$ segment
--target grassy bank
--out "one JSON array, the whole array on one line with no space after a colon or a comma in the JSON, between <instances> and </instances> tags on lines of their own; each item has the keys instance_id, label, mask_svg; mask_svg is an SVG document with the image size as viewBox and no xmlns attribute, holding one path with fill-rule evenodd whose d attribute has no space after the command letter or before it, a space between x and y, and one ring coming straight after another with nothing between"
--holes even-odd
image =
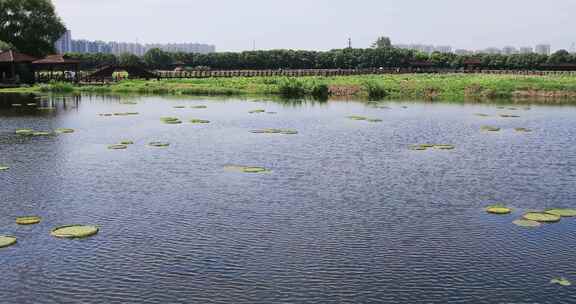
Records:
<instances>
[{"instance_id":1,"label":"grassy bank","mask_svg":"<svg viewBox=\"0 0 576 304\"><path fill-rule=\"evenodd\" d=\"M138 80L128 80L106 86L75 86L68 84L56 83L25 88L0 90L0 92L55 92L59 93L72 92L108 93L172 94L177 95L275 95L289 97L313 97L317 98L338 97L349 97L373 99L429 99L454 101L526 98L576 100L576 77L564 76L528 76L506 75L454 74L411 74L407 75L389 75L326 77L312 77L290 78L283 77L227 78L218 78L152 81Z\"/></svg>"}]
</instances>

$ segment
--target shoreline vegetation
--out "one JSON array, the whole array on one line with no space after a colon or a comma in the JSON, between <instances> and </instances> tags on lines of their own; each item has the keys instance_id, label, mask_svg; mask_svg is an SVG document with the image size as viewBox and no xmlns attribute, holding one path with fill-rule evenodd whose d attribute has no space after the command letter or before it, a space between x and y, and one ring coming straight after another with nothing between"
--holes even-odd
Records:
<instances>
[{"instance_id":1,"label":"shoreline vegetation","mask_svg":"<svg viewBox=\"0 0 576 304\"><path fill-rule=\"evenodd\" d=\"M354 98L373 100L398 99L410 99L452 101L528 100L532 102L555 103L576 103L576 77L563 75L534 76L512 75L450 74L398 74L396 75L377 75L318 77L251 77L155 80L127 80L101 85L79 85L55 82L27 87L0 89L0 93L52 93L137 94L208 96L239 96L244 95L277 96L289 98L309 98L322 99Z\"/></svg>"}]
</instances>

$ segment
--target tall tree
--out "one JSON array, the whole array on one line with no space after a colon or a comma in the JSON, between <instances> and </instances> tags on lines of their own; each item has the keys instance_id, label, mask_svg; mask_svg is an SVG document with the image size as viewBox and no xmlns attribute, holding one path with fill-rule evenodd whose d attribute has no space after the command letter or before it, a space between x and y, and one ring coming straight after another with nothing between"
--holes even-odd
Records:
<instances>
[{"instance_id":1,"label":"tall tree","mask_svg":"<svg viewBox=\"0 0 576 304\"><path fill-rule=\"evenodd\" d=\"M142 65L142 61L141 61L140 57L130 53L123 53L119 56L118 60L120 65L125 66L138 66Z\"/></svg>"},{"instance_id":2,"label":"tall tree","mask_svg":"<svg viewBox=\"0 0 576 304\"><path fill-rule=\"evenodd\" d=\"M54 52L54 42L59 39L66 30L65 26L56 14L54 6L50 0L0 0L0 40L4 41L11 44L21 52L36 56L41 56Z\"/></svg>"},{"instance_id":3,"label":"tall tree","mask_svg":"<svg viewBox=\"0 0 576 304\"><path fill-rule=\"evenodd\" d=\"M372 48L390 48L393 46L389 37L381 36L372 44Z\"/></svg>"},{"instance_id":4,"label":"tall tree","mask_svg":"<svg viewBox=\"0 0 576 304\"><path fill-rule=\"evenodd\" d=\"M154 48L149 50L144 54L143 59L146 64L150 67L157 69L163 69L168 67L172 62L172 57L166 52L158 48Z\"/></svg>"}]
</instances>

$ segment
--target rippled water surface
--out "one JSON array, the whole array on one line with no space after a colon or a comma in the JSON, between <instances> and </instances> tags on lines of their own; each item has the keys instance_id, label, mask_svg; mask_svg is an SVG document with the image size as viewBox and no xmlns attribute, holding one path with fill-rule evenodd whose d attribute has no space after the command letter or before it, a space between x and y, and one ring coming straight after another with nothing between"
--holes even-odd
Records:
<instances>
[{"instance_id":1,"label":"rippled water surface","mask_svg":"<svg viewBox=\"0 0 576 304\"><path fill-rule=\"evenodd\" d=\"M18 236L18 245L0 250L0 303L576 303L576 288L549 284L551 278L563 276L576 282L576 220L568 219L533 230L517 227L511 223L527 210L576 206L576 107L517 106L517 110L500 109L495 105L464 105L388 102L389 109L374 108L360 102L336 101L325 103L285 103L269 101L146 97L130 98L88 97L40 99L1 96L0 101L0 163L11 167L0 175L0 234ZM75 223L99 225L99 235L79 241L52 238L48 231L56 226ZM76 133L54 137L21 137L14 134L16 128L46 129L73 128ZM455 151L410 151L407 146L420 143L455 144ZM490 216L483 211L486 205L502 202L514 208L512 216ZM246 174L223 169L228 164L267 167L270 173ZM287 128L299 130L297 135L251 134L250 129ZM41 215L44 222L34 226L16 226L14 218L22 215ZM136 142L125 151L107 150L107 146L125 139ZM180 116L184 124L170 126L159 121L161 116ZM381 123L349 120L348 114L383 119ZM152 140L172 143L166 150L146 147ZM100 117L98 113L139 112L136 116ZM504 128L495 134L479 131L484 124ZM211 124L197 125L187 123L191 118L210 119ZM259 107L277 114L248 114ZM514 127L532 128L532 133L515 133ZM520 118L500 118L496 114L516 114ZM30 101L55 110L39 110ZM207 105L208 109L191 109L195 105ZM482 119L473 113L492 115Z\"/></svg>"}]
</instances>

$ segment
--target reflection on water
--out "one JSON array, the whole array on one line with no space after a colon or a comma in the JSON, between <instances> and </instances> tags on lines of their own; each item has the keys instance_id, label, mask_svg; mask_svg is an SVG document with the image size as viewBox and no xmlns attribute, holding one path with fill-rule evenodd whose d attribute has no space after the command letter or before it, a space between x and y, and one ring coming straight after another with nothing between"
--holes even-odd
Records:
<instances>
[{"instance_id":1,"label":"reflection on water","mask_svg":"<svg viewBox=\"0 0 576 304\"><path fill-rule=\"evenodd\" d=\"M511 223L526 211L557 207L573 207L576 202L576 108L535 106L529 108L510 106L389 102L378 106L353 101L315 102L285 102L258 100L100 96L45 97L0 95L0 164L10 165L10 171L0 172L2 207L0 215L0 234L16 235L20 242L15 247L0 249L0 303L575 303L574 289L550 284L550 278L563 276L576 281L576 258L572 252L576 238L576 220L569 219L533 230L518 227ZM78 241L50 238L50 228L75 223L100 225L102 231L95 237ZM21 137L13 133L18 127L39 130L74 128L74 134L43 137ZM446 151L411 151L408 146L421 143L454 144L457 149ZM501 202L515 209L510 216L486 215L484 206ZM13 220L20 215L42 215L42 224L18 228ZM224 168L231 164L268 168L270 172L254 175ZM250 129L298 129L297 135L253 134ZM126 140L135 141L124 151L107 150L107 146ZM351 115L383 119L375 124L347 119ZM179 117L184 123L170 126L159 121L161 117ZM169 148L155 149L146 145L154 141L170 142ZM485 125L500 127L502 131L490 134L479 130ZM97 114L136 112L140 115L103 117ZM212 121L204 125L186 123L193 118ZM248 113L259 108L276 115ZM514 132L519 127L532 129L531 133ZM501 118L499 114L515 114L520 118ZM206 110L192 107L207 104Z\"/></svg>"}]
</instances>

